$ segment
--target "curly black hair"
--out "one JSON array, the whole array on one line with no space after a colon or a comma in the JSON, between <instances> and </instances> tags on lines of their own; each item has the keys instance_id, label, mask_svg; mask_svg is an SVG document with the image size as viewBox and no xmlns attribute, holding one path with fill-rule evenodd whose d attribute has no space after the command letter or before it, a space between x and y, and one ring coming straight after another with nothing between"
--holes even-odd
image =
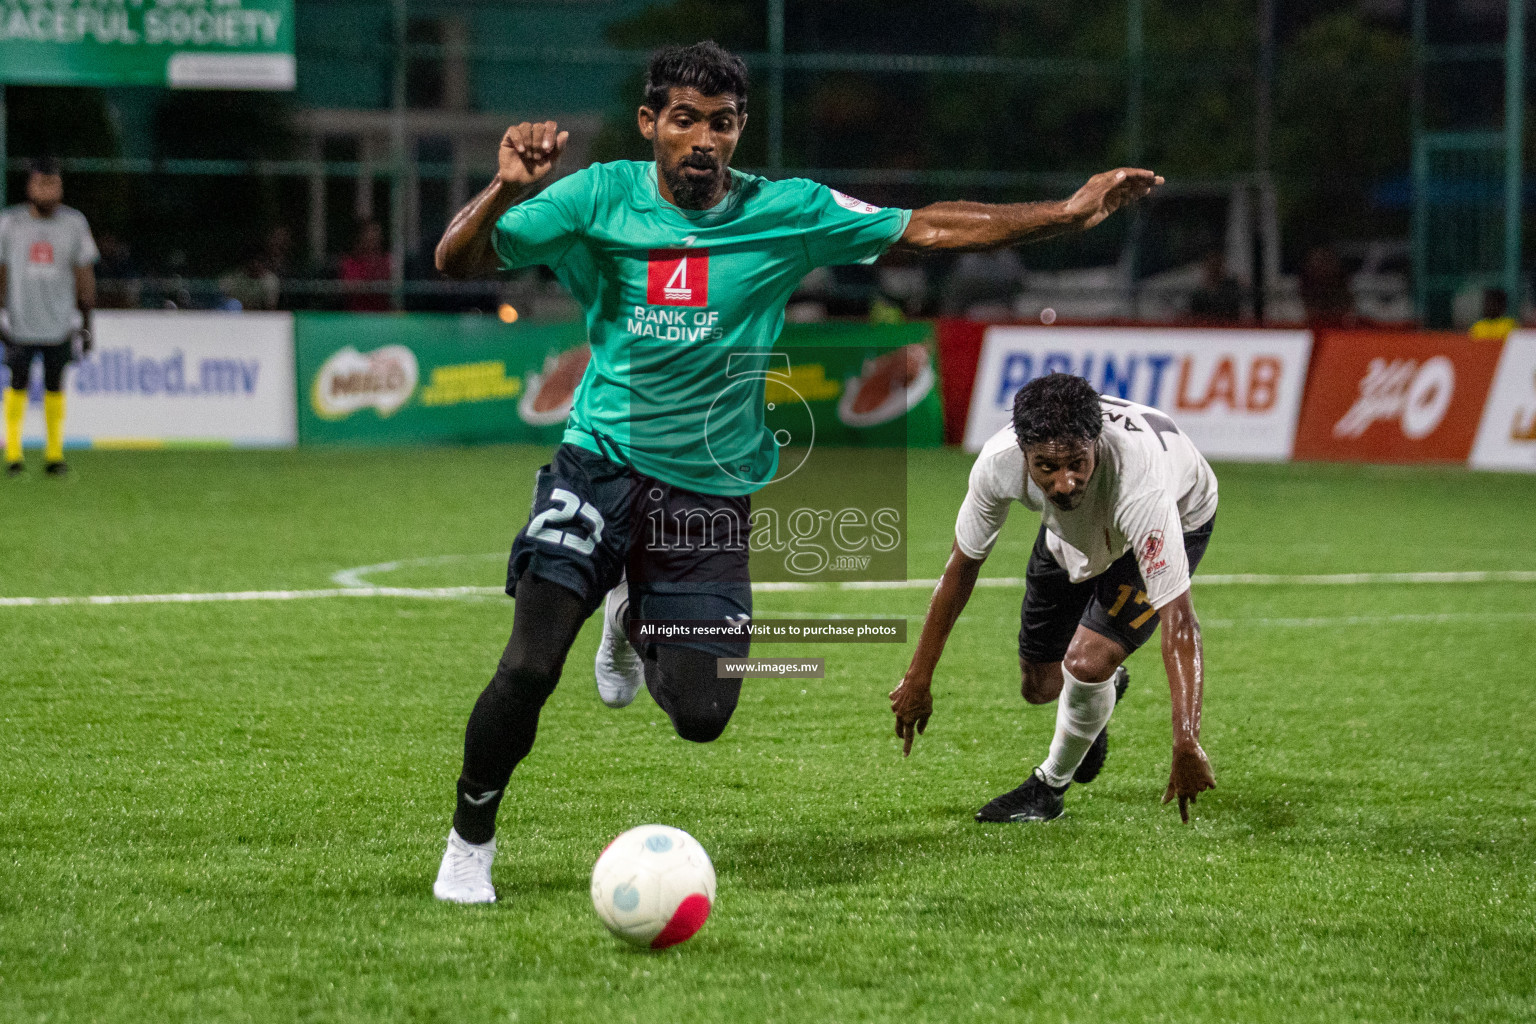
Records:
<instances>
[{"instance_id":1,"label":"curly black hair","mask_svg":"<svg viewBox=\"0 0 1536 1024\"><path fill-rule=\"evenodd\" d=\"M1020 388L1014 397L1013 422L1020 448L1055 442L1082 443L1093 444L1102 433L1102 417L1098 394L1089 382L1082 377L1063 373L1052 373L1035 379Z\"/></svg>"},{"instance_id":2,"label":"curly black hair","mask_svg":"<svg viewBox=\"0 0 1536 1024\"><path fill-rule=\"evenodd\" d=\"M733 95L737 98L739 111L745 112L748 90L748 72L743 61L710 39L687 46L668 46L654 52L650 59L644 91L645 105L658 113L668 104L671 88L695 88L704 96Z\"/></svg>"}]
</instances>

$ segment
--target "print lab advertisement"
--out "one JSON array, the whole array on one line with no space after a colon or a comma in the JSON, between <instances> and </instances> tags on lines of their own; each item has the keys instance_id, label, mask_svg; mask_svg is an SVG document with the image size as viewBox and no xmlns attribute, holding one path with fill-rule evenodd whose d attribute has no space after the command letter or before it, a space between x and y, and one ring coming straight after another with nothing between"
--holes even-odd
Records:
<instances>
[{"instance_id":1,"label":"print lab advertisement","mask_svg":"<svg viewBox=\"0 0 1536 1024\"><path fill-rule=\"evenodd\" d=\"M1516 331L1505 341L1471 454L1470 463L1473 468L1511 471L1536 472L1536 332Z\"/></svg>"},{"instance_id":2,"label":"print lab advertisement","mask_svg":"<svg viewBox=\"0 0 1536 1024\"><path fill-rule=\"evenodd\" d=\"M287 447L295 444L293 317L286 313L107 311L94 315L94 349L66 369L66 445L79 448L190 446ZM41 446L44 437L41 360L34 360L23 443Z\"/></svg>"},{"instance_id":3,"label":"print lab advertisement","mask_svg":"<svg viewBox=\"0 0 1536 1024\"><path fill-rule=\"evenodd\" d=\"M1011 422L1013 394L1030 380L1056 371L1084 376L1102 393L1166 411L1205 454L1211 458L1256 461L1283 461L1291 457L1311 347L1311 333L1299 330L1211 330L1093 328L992 327L985 333L963 441L967 451L979 451L990 436Z\"/></svg>"}]
</instances>

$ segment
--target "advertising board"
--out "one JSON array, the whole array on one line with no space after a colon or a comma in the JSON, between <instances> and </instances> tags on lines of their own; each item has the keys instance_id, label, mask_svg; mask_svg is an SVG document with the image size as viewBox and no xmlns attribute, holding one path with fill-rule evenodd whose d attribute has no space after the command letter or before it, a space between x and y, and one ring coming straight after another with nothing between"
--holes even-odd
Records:
<instances>
[{"instance_id":1,"label":"advertising board","mask_svg":"<svg viewBox=\"0 0 1536 1024\"><path fill-rule=\"evenodd\" d=\"M1470 463L1473 468L1536 472L1536 331L1516 331L1505 341L1472 449Z\"/></svg>"},{"instance_id":2,"label":"advertising board","mask_svg":"<svg viewBox=\"0 0 1536 1024\"><path fill-rule=\"evenodd\" d=\"M293 0L49 0L0 0L0 83L101 86L144 85L217 89L292 90L296 83Z\"/></svg>"},{"instance_id":3,"label":"advertising board","mask_svg":"<svg viewBox=\"0 0 1536 1024\"><path fill-rule=\"evenodd\" d=\"M1316 337L1293 457L1303 460L1382 462L1465 462L1470 452L1499 357L1499 344L1472 340L1461 334L1422 332L1320 331Z\"/></svg>"},{"instance_id":4,"label":"advertising board","mask_svg":"<svg viewBox=\"0 0 1536 1024\"><path fill-rule=\"evenodd\" d=\"M967 450L977 451L993 433L1010 423L1013 395L1027 381L1054 371L1086 377L1101 393L1152 406L1169 414L1207 456L1220 459L1276 461L1290 458L1311 347L1310 332L1271 330L991 327L985 333L963 442Z\"/></svg>"},{"instance_id":5,"label":"advertising board","mask_svg":"<svg viewBox=\"0 0 1536 1024\"><path fill-rule=\"evenodd\" d=\"M300 313L296 324L299 434L302 443L469 443L516 442L558 445L579 382L590 358L583 324L509 325L481 316ZM941 412L926 323L884 327L861 325L789 325L778 343L788 365L783 374L764 374L766 401L802 401L815 423L819 443L838 445L938 445L941 440ZM681 348L674 358L687 359L691 353Z\"/></svg>"},{"instance_id":6,"label":"advertising board","mask_svg":"<svg viewBox=\"0 0 1536 1024\"><path fill-rule=\"evenodd\" d=\"M292 313L101 311L94 318L95 348L66 370L66 444L73 447L156 447L175 444L280 448L295 444ZM41 362L34 362L24 443L42 444ZM0 385L8 385L9 374L0 367Z\"/></svg>"}]
</instances>

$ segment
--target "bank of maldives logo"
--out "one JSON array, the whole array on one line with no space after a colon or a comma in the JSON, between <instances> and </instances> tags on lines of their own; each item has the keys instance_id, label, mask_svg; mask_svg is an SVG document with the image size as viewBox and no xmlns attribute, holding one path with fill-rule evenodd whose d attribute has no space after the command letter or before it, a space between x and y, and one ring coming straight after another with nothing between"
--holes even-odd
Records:
<instances>
[{"instance_id":1,"label":"bank of maldives logo","mask_svg":"<svg viewBox=\"0 0 1536 1024\"><path fill-rule=\"evenodd\" d=\"M702 307L708 304L709 249L653 249L648 251L647 304L655 305Z\"/></svg>"}]
</instances>

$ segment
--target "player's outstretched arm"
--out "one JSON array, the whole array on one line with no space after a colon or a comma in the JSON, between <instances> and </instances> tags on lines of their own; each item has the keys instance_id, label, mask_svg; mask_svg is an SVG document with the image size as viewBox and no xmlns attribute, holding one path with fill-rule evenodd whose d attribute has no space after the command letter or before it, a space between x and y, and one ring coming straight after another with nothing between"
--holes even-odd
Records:
<instances>
[{"instance_id":1,"label":"player's outstretched arm","mask_svg":"<svg viewBox=\"0 0 1536 1024\"><path fill-rule=\"evenodd\" d=\"M965 556L956 543L932 598L912 661L901 683L890 694L891 708L896 718L896 736L903 741L903 756L909 755L915 736L924 732L932 710L931 684L932 677L950 632L972 593L983 561Z\"/></svg>"},{"instance_id":2,"label":"player's outstretched arm","mask_svg":"<svg viewBox=\"0 0 1536 1024\"><path fill-rule=\"evenodd\" d=\"M546 121L538 124L524 123L508 128L501 140L498 153L498 174L490 185L470 201L452 220L435 250L435 266L449 277L466 278L486 275L495 272L499 265L492 243L492 230L499 217L554 170L568 140L569 132L558 130L556 122Z\"/></svg>"},{"instance_id":3,"label":"player's outstretched arm","mask_svg":"<svg viewBox=\"0 0 1536 1024\"><path fill-rule=\"evenodd\" d=\"M1162 634L1161 647L1171 693L1173 739L1172 761L1169 782L1163 798L1164 805L1177 796L1182 821L1189 822L1188 807L1202 791L1215 788L1215 781L1208 759L1199 742L1203 692L1203 649L1198 622L1187 590L1159 610Z\"/></svg>"},{"instance_id":4,"label":"player's outstretched arm","mask_svg":"<svg viewBox=\"0 0 1536 1024\"><path fill-rule=\"evenodd\" d=\"M940 202L913 211L907 227L897 246L919 251L975 251L1001 248L1096 226L1116 210L1149 194L1153 188L1164 183L1164 179L1147 169L1121 168L1095 175L1070 198L1065 201L1017 204L988 204L973 202Z\"/></svg>"}]
</instances>

